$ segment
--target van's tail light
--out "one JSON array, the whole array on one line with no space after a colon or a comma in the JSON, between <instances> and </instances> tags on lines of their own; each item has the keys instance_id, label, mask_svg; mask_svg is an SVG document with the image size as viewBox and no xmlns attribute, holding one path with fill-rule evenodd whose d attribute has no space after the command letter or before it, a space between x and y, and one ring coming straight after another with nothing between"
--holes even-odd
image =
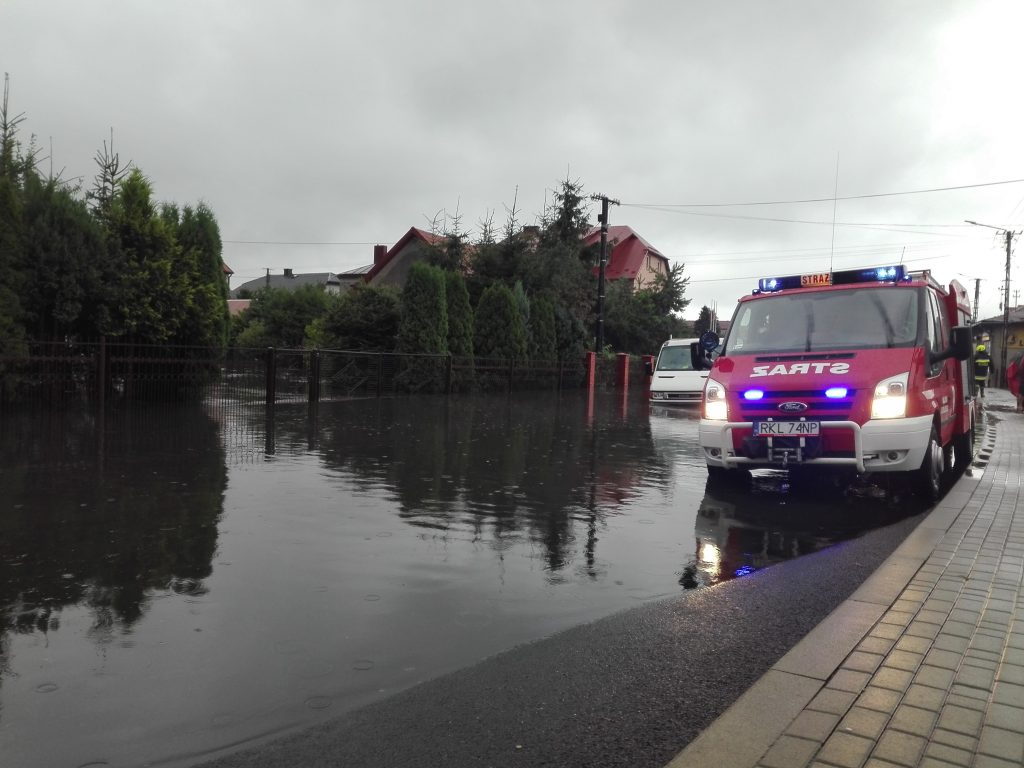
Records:
<instances>
[{"instance_id":1,"label":"van's tail light","mask_svg":"<svg viewBox=\"0 0 1024 768\"><path fill-rule=\"evenodd\" d=\"M906 413L909 372L885 379L875 386L871 412L871 417L875 419L905 418Z\"/></svg>"},{"instance_id":2,"label":"van's tail light","mask_svg":"<svg viewBox=\"0 0 1024 768\"><path fill-rule=\"evenodd\" d=\"M711 420L728 420L728 410L726 400L726 391L724 385L709 377L706 382L704 393L704 418Z\"/></svg>"}]
</instances>

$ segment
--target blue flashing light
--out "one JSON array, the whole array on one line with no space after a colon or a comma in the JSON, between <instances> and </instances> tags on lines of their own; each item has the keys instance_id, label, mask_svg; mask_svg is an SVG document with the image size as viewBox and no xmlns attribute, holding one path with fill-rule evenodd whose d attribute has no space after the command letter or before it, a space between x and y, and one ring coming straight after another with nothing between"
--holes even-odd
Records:
<instances>
[{"instance_id":1,"label":"blue flashing light","mask_svg":"<svg viewBox=\"0 0 1024 768\"><path fill-rule=\"evenodd\" d=\"M744 399L750 401L759 400L763 399L764 395L765 394L763 390L751 389L753 390L748 390L743 393Z\"/></svg>"},{"instance_id":2,"label":"blue flashing light","mask_svg":"<svg viewBox=\"0 0 1024 768\"><path fill-rule=\"evenodd\" d=\"M734 573L735 577L743 577L755 572L756 568L752 566L748 565L744 565L737 569Z\"/></svg>"},{"instance_id":3,"label":"blue flashing light","mask_svg":"<svg viewBox=\"0 0 1024 768\"><path fill-rule=\"evenodd\" d=\"M848 389L845 387L830 387L825 392L825 396L830 399L841 399L847 397L848 393Z\"/></svg>"}]
</instances>

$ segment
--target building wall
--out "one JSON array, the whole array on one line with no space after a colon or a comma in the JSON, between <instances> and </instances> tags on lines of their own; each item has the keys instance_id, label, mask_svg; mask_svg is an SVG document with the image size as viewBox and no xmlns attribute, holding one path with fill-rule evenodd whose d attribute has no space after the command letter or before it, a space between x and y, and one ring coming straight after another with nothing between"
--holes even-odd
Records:
<instances>
[{"instance_id":1,"label":"building wall","mask_svg":"<svg viewBox=\"0 0 1024 768\"><path fill-rule=\"evenodd\" d=\"M644 258L644 262L638 272L634 282L634 287L638 289L653 288L657 275L668 276L668 268L664 260L652 255L648 253Z\"/></svg>"},{"instance_id":2,"label":"building wall","mask_svg":"<svg viewBox=\"0 0 1024 768\"><path fill-rule=\"evenodd\" d=\"M417 261L425 258L426 247L420 240L410 240L410 242L394 255L390 260L370 282L375 286L391 286L400 288L404 286L411 265Z\"/></svg>"}]
</instances>

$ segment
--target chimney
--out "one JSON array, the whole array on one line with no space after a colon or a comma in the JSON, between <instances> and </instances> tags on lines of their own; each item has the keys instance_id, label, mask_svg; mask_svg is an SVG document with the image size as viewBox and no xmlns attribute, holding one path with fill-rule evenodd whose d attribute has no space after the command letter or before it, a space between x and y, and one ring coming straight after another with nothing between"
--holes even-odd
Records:
<instances>
[{"instance_id":1,"label":"chimney","mask_svg":"<svg viewBox=\"0 0 1024 768\"><path fill-rule=\"evenodd\" d=\"M294 277L292 268L284 268L284 277L287 278L292 278Z\"/></svg>"},{"instance_id":2,"label":"chimney","mask_svg":"<svg viewBox=\"0 0 1024 768\"><path fill-rule=\"evenodd\" d=\"M381 262L387 253L387 246L378 244L374 246L373 255L373 262L375 265Z\"/></svg>"}]
</instances>

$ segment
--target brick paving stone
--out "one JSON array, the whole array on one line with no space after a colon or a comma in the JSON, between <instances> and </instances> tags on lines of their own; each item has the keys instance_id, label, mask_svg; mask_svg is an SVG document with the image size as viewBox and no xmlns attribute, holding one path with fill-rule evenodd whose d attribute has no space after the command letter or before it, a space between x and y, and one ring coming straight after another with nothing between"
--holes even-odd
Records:
<instances>
[{"instance_id":1,"label":"brick paving stone","mask_svg":"<svg viewBox=\"0 0 1024 768\"><path fill-rule=\"evenodd\" d=\"M901 768L898 764L876 758L870 758L863 768ZM946 768L945 766L940 768Z\"/></svg>"},{"instance_id":2,"label":"brick paving stone","mask_svg":"<svg viewBox=\"0 0 1024 768\"><path fill-rule=\"evenodd\" d=\"M999 703L1013 706L1024 707L1024 686L1003 682L997 680L993 694L993 701Z\"/></svg>"},{"instance_id":3,"label":"brick paving stone","mask_svg":"<svg viewBox=\"0 0 1024 768\"><path fill-rule=\"evenodd\" d=\"M867 653L860 651L853 651L843 663L843 668L861 672L872 673L877 669L884 659L884 655Z\"/></svg>"},{"instance_id":4,"label":"brick paving stone","mask_svg":"<svg viewBox=\"0 0 1024 768\"><path fill-rule=\"evenodd\" d=\"M819 742L784 735L777 741L761 759L759 764L765 768L798 768L808 764L820 747Z\"/></svg>"},{"instance_id":5,"label":"brick paving stone","mask_svg":"<svg viewBox=\"0 0 1024 768\"><path fill-rule=\"evenodd\" d=\"M831 713L838 715L842 715L850 708L857 697L854 693L827 688L820 691L810 703L807 708L813 710Z\"/></svg>"},{"instance_id":6,"label":"brick paving stone","mask_svg":"<svg viewBox=\"0 0 1024 768\"><path fill-rule=\"evenodd\" d=\"M918 683L913 683L908 689L903 698L902 703L936 712L941 708L946 696L946 692L940 689L925 686Z\"/></svg>"},{"instance_id":7,"label":"brick paving stone","mask_svg":"<svg viewBox=\"0 0 1024 768\"><path fill-rule=\"evenodd\" d=\"M997 679L1001 682L1009 683L1019 685L1024 685L1024 667L1012 664L1004 664L1000 666L997 676Z\"/></svg>"},{"instance_id":8,"label":"brick paving stone","mask_svg":"<svg viewBox=\"0 0 1024 768\"><path fill-rule=\"evenodd\" d=\"M966 651L969 645L969 639L967 638L940 633L933 641L933 647L938 649L962 654Z\"/></svg>"},{"instance_id":9,"label":"brick paving stone","mask_svg":"<svg viewBox=\"0 0 1024 768\"><path fill-rule=\"evenodd\" d=\"M913 678L913 674L909 671L897 669L889 666L883 665L874 675L871 679L871 683L876 686L898 691L902 693L908 688Z\"/></svg>"},{"instance_id":10,"label":"brick paving stone","mask_svg":"<svg viewBox=\"0 0 1024 768\"><path fill-rule=\"evenodd\" d=\"M1002 659L1004 663L1024 666L1024 649L1007 648L1004 653Z\"/></svg>"},{"instance_id":11,"label":"brick paving stone","mask_svg":"<svg viewBox=\"0 0 1024 768\"><path fill-rule=\"evenodd\" d=\"M817 757L820 761L844 768L860 768L866 760L875 744L874 740L840 732L836 732L831 736L818 753Z\"/></svg>"},{"instance_id":12,"label":"brick paving stone","mask_svg":"<svg viewBox=\"0 0 1024 768\"><path fill-rule=\"evenodd\" d=\"M938 726L945 729L971 736L977 736L980 730L982 721L982 714L976 710L955 706L945 706L939 715Z\"/></svg>"},{"instance_id":13,"label":"brick paving stone","mask_svg":"<svg viewBox=\"0 0 1024 768\"><path fill-rule=\"evenodd\" d=\"M942 625L919 621L915 621L904 631L907 635L932 639L936 637L942 629Z\"/></svg>"},{"instance_id":14,"label":"brick paving stone","mask_svg":"<svg viewBox=\"0 0 1024 768\"><path fill-rule=\"evenodd\" d=\"M964 655L964 663L970 665L983 667L993 669L997 667L1002 657L1000 653L985 650L969 649Z\"/></svg>"},{"instance_id":15,"label":"brick paving stone","mask_svg":"<svg viewBox=\"0 0 1024 768\"><path fill-rule=\"evenodd\" d=\"M855 705L839 723L838 730L842 732L873 739L877 739L885 727L890 717L888 713L882 712Z\"/></svg>"},{"instance_id":16,"label":"brick paving stone","mask_svg":"<svg viewBox=\"0 0 1024 768\"><path fill-rule=\"evenodd\" d=\"M917 766L927 744L926 738L905 733L885 730L871 754L874 757L904 766Z\"/></svg>"},{"instance_id":17,"label":"brick paving stone","mask_svg":"<svg viewBox=\"0 0 1024 768\"><path fill-rule=\"evenodd\" d=\"M986 755L977 755L973 764L973 768L1020 768L1020 764L1016 762L1010 761L995 757Z\"/></svg>"},{"instance_id":18,"label":"brick paving stone","mask_svg":"<svg viewBox=\"0 0 1024 768\"><path fill-rule=\"evenodd\" d=\"M1024 649L1024 634L1011 632L1011 633L1007 639L1006 645L1011 648Z\"/></svg>"},{"instance_id":19,"label":"brick paving stone","mask_svg":"<svg viewBox=\"0 0 1024 768\"><path fill-rule=\"evenodd\" d=\"M915 682L937 688L948 689L952 683L954 675L952 670L941 668L927 664L923 664L916 673L915 678Z\"/></svg>"},{"instance_id":20,"label":"brick paving stone","mask_svg":"<svg viewBox=\"0 0 1024 768\"><path fill-rule=\"evenodd\" d=\"M961 768L968 768L971 764L973 756L973 752L946 745L932 742L926 747L925 754L925 758L932 758L939 761L943 761L943 763Z\"/></svg>"},{"instance_id":21,"label":"brick paving stone","mask_svg":"<svg viewBox=\"0 0 1024 768\"><path fill-rule=\"evenodd\" d=\"M908 598L906 591L890 606L889 611L911 614L917 613L921 608L923 601L915 601Z\"/></svg>"},{"instance_id":22,"label":"brick paving stone","mask_svg":"<svg viewBox=\"0 0 1024 768\"><path fill-rule=\"evenodd\" d=\"M1007 705L996 703L992 703L987 712L984 721L985 725L989 725L1012 730L1019 730L1024 728L1024 708L1012 707Z\"/></svg>"},{"instance_id":23,"label":"brick paving stone","mask_svg":"<svg viewBox=\"0 0 1024 768\"><path fill-rule=\"evenodd\" d=\"M968 735L947 730L943 728L936 728L931 735L931 741L935 743L939 743L965 750L974 753L977 745L977 737Z\"/></svg>"},{"instance_id":24,"label":"brick paving stone","mask_svg":"<svg viewBox=\"0 0 1024 768\"><path fill-rule=\"evenodd\" d=\"M902 696L902 691L883 688L876 685L869 685L856 700L856 705L884 713L892 713L899 704Z\"/></svg>"},{"instance_id":25,"label":"brick paving stone","mask_svg":"<svg viewBox=\"0 0 1024 768\"><path fill-rule=\"evenodd\" d=\"M891 624L904 628L908 626L914 618L914 613L907 611L898 611L890 609L883 616L882 621Z\"/></svg>"},{"instance_id":26,"label":"brick paving stone","mask_svg":"<svg viewBox=\"0 0 1024 768\"><path fill-rule=\"evenodd\" d=\"M874 636L895 641L903 635L904 628L900 626L886 623L882 621L872 629L871 636Z\"/></svg>"},{"instance_id":27,"label":"brick paving stone","mask_svg":"<svg viewBox=\"0 0 1024 768\"><path fill-rule=\"evenodd\" d=\"M987 691L991 691L997 678L994 670L964 665L958 671L954 679L955 683Z\"/></svg>"},{"instance_id":28,"label":"brick paving stone","mask_svg":"<svg viewBox=\"0 0 1024 768\"><path fill-rule=\"evenodd\" d=\"M989 726L985 726L982 730L977 751L981 754L997 757L1016 762L1019 766L1024 757L1024 733Z\"/></svg>"},{"instance_id":29,"label":"brick paving stone","mask_svg":"<svg viewBox=\"0 0 1024 768\"><path fill-rule=\"evenodd\" d=\"M853 693L858 693L864 689L871 677L868 673L845 669L839 669L832 677L829 681L828 687L847 691Z\"/></svg>"},{"instance_id":30,"label":"brick paving stone","mask_svg":"<svg viewBox=\"0 0 1024 768\"><path fill-rule=\"evenodd\" d=\"M937 649L933 648L925 658L925 663L934 666L955 671L960 665L962 659L962 655L956 652Z\"/></svg>"},{"instance_id":31,"label":"brick paving stone","mask_svg":"<svg viewBox=\"0 0 1024 768\"><path fill-rule=\"evenodd\" d=\"M940 599L932 596L922 604L922 609L942 613L944 621L954 606L953 600Z\"/></svg>"},{"instance_id":32,"label":"brick paving stone","mask_svg":"<svg viewBox=\"0 0 1024 768\"><path fill-rule=\"evenodd\" d=\"M947 619L948 613L946 612L922 609L918 613L916 618L919 620L940 625Z\"/></svg>"},{"instance_id":33,"label":"brick paving stone","mask_svg":"<svg viewBox=\"0 0 1024 768\"><path fill-rule=\"evenodd\" d=\"M896 650L924 655L931 649L933 643L926 638L910 636L904 636L897 641L894 646Z\"/></svg>"},{"instance_id":34,"label":"brick paving stone","mask_svg":"<svg viewBox=\"0 0 1024 768\"><path fill-rule=\"evenodd\" d=\"M884 655L890 651L894 645L894 641L890 639L872 636L868 636L858 644L857 650L867 653L872 653Z\"/></svg>"},{"instance_id":35,"label":"brick paving stone","mask_svg":"<svg viewBox=\"0 0 1024 768\"><path fill-rule=\"evenodd\" d=\"M988 696L966 695L970 693L978 694L978 689L969 689L964 687L955 691L951 691L948 695L946 701L946 705L958 706L983 712L987 709L988 703Z\"/></svg>"},{"instance_id":36,"label":"brick paving stone","mask_svg":"<svg viewBox=\"0 0 1024 768\"><path fill-rule=\"evenodd\" d=\"M924 656L906 651L897 650L890 653L885 660L885 664L890 667L911 672L916 671L923 661Z\"/></svg>"},{"instance_id":37,"label":"brick paving stone","mask_svg":"<svg viewBox=\"0 0 1024 768\"><path fill-rule=\"evenodd\" d=\"M975 624L949 620L943 624L943 631L953 635L968 638L972 636L975 628Z\"/></svg>"},{"instance_id":38,"label":"brick paving stone","mask_svg":"<svg viewBox=\"0 0 1024 768\"><path fill-rule=\"evenodd\" d=\"M897 708L890 721L888 728L923 737L929 736L937 719L937 712L904 704Z\"/></svg>"},{"instance_id":39,"label":"brick paving stone","mask_svg":"<svg viewBox=\"0 0 1024 768\"><path fill-rule=\"evenodd\" d=\"M820 711L805 710L796 717L786 730L786 735L815 741L820 744L824 742L833 731L840 719L839 715Z\"/></svg>"}]
</instances>

